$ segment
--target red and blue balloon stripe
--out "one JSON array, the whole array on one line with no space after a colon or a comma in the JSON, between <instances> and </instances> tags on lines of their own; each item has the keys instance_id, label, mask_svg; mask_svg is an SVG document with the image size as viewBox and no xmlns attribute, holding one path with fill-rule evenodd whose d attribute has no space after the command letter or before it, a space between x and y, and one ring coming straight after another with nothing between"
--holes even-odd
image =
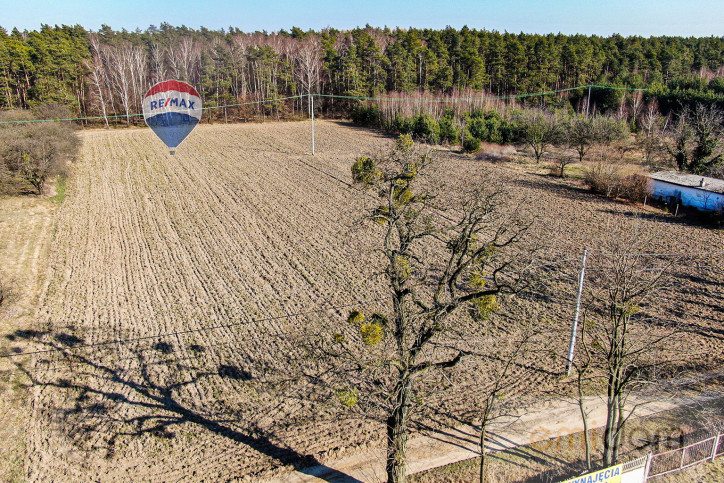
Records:
<instances>
[{"instance_id":1,"label":"red and blue balloon stripe","mask_svg":"<svg viewBox=\"0 0 724 483\"><path fill-rule=\"evenodd\" d=\"M169 148L172 155L175 150L196 126L200 120L202 111L202 104L201 99L196 89L184 82L173 80L169 80L158 83L151 87L144 97L143 102L143 112L146 123Z\"/></svg>"}]
</instances>

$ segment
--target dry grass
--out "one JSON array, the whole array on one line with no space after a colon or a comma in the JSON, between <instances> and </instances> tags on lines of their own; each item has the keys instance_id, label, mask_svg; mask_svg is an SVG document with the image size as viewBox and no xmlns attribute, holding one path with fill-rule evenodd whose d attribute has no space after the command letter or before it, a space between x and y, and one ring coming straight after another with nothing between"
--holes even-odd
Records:
<instances>
[{"instance_id":1,"label":"dry grass","mask_svg":"<svg viewBox=\"0 0 724 483\"><path fill-rule=\"evenodd\" d=\"M491 162L506 162L511 161L515 158L516 150L514 146L506 145L501 145L489 143L481 143L481 147L480 152L476 155L476 159Z\"/></svg>"},{"instance_id":2,"label":"dry grass","mask_svg":"<svg viewBox=\"0 0 724 483\"><path fill-rule=\"evenodd\" d=\"M582 432L557 438L510 450L492 453L487 462L487 481L496 482L523 483L563 481L585 472L585 449ZM657 453L694 443L724 421L724 398L699 407L679 409L629 421L622 440L621 462L629 461L645 455L650 452ZM446 483L479 481L479 458L468 460L412 475L411 481L419 483ZM720 457L713 462L706 462L692 468L655 479L666 483L681 482L692 483L704 481L719 481L724 467L724 458ZM592 442L593 456L600 459L602 429L589 431ZM712 413L719 414L715 421L707 416ZM713 389L721 393L722 385Z\"/></svg>"},{"instance_id":3,"label":"dry grass","mask_svg":"<svg viewBox=\"0 0 724 483\"><path fill-rule=\"evenodd\" d=\"M30 196L26 197L0 197L0 279L5 297L0 309L0 353L6 354L10 346L26 349L31 345L23 341L11 341L17 331L33 330L35 323L35 312L45 279L55 205L50 200ZM26 429L29 423L27 381L18 376L0 378L0 481L20 481L24 479L27 454ZM0 362L0 372L17 370L12 361L3 358Z\"/></svg>"}]
</instances>

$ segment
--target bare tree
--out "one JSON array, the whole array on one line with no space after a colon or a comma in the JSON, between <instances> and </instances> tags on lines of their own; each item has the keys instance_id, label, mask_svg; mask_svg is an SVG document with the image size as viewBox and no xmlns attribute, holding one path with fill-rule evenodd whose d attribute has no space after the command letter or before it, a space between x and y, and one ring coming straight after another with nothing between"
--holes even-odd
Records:
<instances>
[{"instance_id":1,"label":"bare tree","mask_svg":"<svg viewBox=\"0 0 724 483\"><path fill-rule=\"evenodd\" d=\"M89 34L89 43L92 56L90 60L85 61L87 69L89 70L88 79L95 92L96 98L105 122L106 128L109 128L109 125L106 106L107 90L106 91L108 72L101 56L101 48L100 41L96 33Z\"/></svg>"},{"instance_id":2,"label":"bare tree","mask_svg":"<svg viewBox=\"0 0 724 483\"><path fill-rule=\"evenodd\" d=\"M80 143L73 131L72 123L56 121L13 125L0 130L0 158L11 172L31 185L38 194L42 194L45 183L49 176L63 173L66 162L72 159L76 154ZM40 106L36 115L36 119L67 119L73 116L67 107L58 105Z\"/></svg>"},{"instance_id":3,"label":"bare tree","mask_svg":"<svg viewBox=\"0 0 724 483\"><path fill-rule=\"evenodd\" d=\"M518 357L528 351L528 347L533 335L530 326L520 321L516 321L518 325L523 325L522 338L516 341L509 333L508 338L509 351L506 357L502 358L502 364L497 370L493 368L493 384L486 389L481 414L481 428L479 440L479 445L481 456L479 471L479 483L485 483L487 457L485 448L488 426L495 419L495 415L507 389L515 385L519 378L510 376L512 371L517 362ZM493 365L490 360L487 367L489 371Z\"/></svg>"},{"instance_id":4,"label":"bare tree","mask_svg":"<svg viewBox=\"0 0 724 483\"><path fill-rule=\"evenodd\" d=\"M130 119L131 111L135 109L140 101L140 96L143 92L139 92L140 78L142 74L145 76L145 68L143 73L137 71L141 66L137 63L140 58L145 55L142 46L135 46L127 41L114 45L104 45L102 49L104 62L107 66L111 85L113 89L119 97L120 102L125 113L127 124L130 124Z\"/></svg>"},{"instance_id":5,"label":"bare tree","mask_svg":"<svg viewBox=\"0 0 724 483\"><path fill-rule=\"evenodd\" d=\"M595 116L587 117L580 115L575 115L570 118L565 127L565 135L568 146L577 152L581 163L591 147L600 144L608 145L616 141L624 139L628 136L628 130L623 121L608 117L602 116Z\"/></svg>"},{"instance_id":6,"label":"bare tree","mask_svg":"<svg viewBox=\"0 0 724 483\"><path fill-rule=\"evenodd\" d=\"M166 71L166 65L164 61L166 54L165 49L156 42L152 42L149 46L150 60L151 84L155 84L167 78Z\"/></svg>"},{"instance_id":7,"label":"bare tree","mask_svg":"<svg viewBox=\"0 0 724 483\"><path fill-rule=\"evenodd\" d=\"M244 34L235 34L232 38L229 44L230 56L232 67L232 79L231 86L233 94L237 101L245 98L247 93L247 73L248 69L247 54L248 35Z\"/></svg>"},{"instance_id":8,"label":"bare tree","mask_svg":"<svg viewBox=\"0 0 724 483\"><path fill-rule=\"evenodd\" d=\"M298 42L296 51L294 53L295 76L300 84L303 90L308 96L317 91L322 63L322 49L320 39L315 35L306 35L306 36Z\"/></svg>"},{"instance_id":9,"label":"bare tree","mask_svg":"<svg viewBox=\"0 0 724 483\"><path fill-rule=\"evenodd\" d=\"M576 371L576 378L577 402L581 416L583 428L583 433L585 457L586 467L588 471L592 470L592 459L590 437L588 433L589 427L588 412L585 406L585 401L586 385L591 383L590 373L592 358L585 341L581 344L583 350L579 350L579 356L578 361L572 361ZM585 317L582 326L582 338L585 339Z\"/></svg>"},{"instance_id":10,"label":"bare tree","mask_svg":"<svg viewBox=\"0 0 724 483\"><path fill-rule=\"evenodd\" d=\"M617 463L624 427L638 406L629 404L631 392L650 382L650 374L666 363L666 345L675 333L658 314L656 301L663 291L671 270L671 260L664 261L646 254L648 242L643 236L620 227L614 227L609 238L602 244L602 252L597 255L598 263L589 272L587 288L587 300L582 327L581 342L583 349L583 362L579 362L579 378L586 378L589 382L597 380L605 381L607 415L603 438L603 464L607 467ZM583 390L579 384L579 396L583 398Z\"/></svg>"},{"instance_id":11,"label":"bare tree","mask_svg":"<svg viewBox=\"0 0 724 483\"><path fill-rule=\"evenodd\" d=\"M626 98L628 97L629 101L630 109L630 118L634 119L634 120L639 118L642 109L644 105L644 100L643 91L639 90L635 90L637 91L630 92L629 96L622 97L622 105L626 102Z\"/></svg>"},{"instance_id":12,"label":"bare tree","mask_svg":"<svg viewBox=\"0 0 724 483\"><path fill-rule=\"evenodd\" d=\"M405 482L407 467L407 444L412 414L431 393L426 379L453 368L469 355L487 320L498 307L499 296L514 293L520 280L513 270L523 258L510 253L528 227L519 222L515 214L503 212L504 190L493 182L469 186L453 193L435 187L435 163L431 155L414 149L410 136L402 135L390 152L380 156L358 158L351 169L355 184L371 189L377 204L366 218L375 227L379 243L374 253L380 253L383 269L382 276L391 296L389 302L373 313L352 312L346 330L314 341L314 350L323 352L323 374L336 374L329 385L336 388L339 401L346 406L360 407L363 414L384 419L387 435L386 473L389 482Z\"/></svg>"},{"instance_id":13,"label":"bare tree","mask_svg":"<svg viewBox=\"0 0 724 483\"><path fill-rule=\"evenodd\" d=\"M536 163L538 163L546 150L551 146L560 142L562 136L561 125L557 117L552 114L546 113L541 110L535 109L531 109L522 112L516 119L516 136L518 143L530 147L533 151Z\"/></svg>"},{"instance_id":14,"label":"bare tree","mask_svg":"<svg viewBox=\"0 0 724 483\"><path fill-rule=\"evenodd\" d=\"M183 37L180 41L169 46L166 52L166 56L169 67L172 74L176 79L194 84L198 83L200 70L201 47L192 37Z\"/></svg>"},{"instance_id":15,"label":"bare tree","mask_svg":"<svg viewBox=\"0 0 724 483\"><path fill-rule=\"evenodd\" d=\"M652 102L648 107L640 118L640 131L637 137L637 144L645 162L649 166L654 166L660 163L664 150L662 139L662 130L664 126L664 120L658 112L656 105Z\"/></svg>"},{"instance_id":16,"label":"bare tree","mask_svg":"<svg viewBox=\"0 0 724 483\"><path fill-rule=\"evenodd\" d=\"M562 178L565 177L565 169L568 165L573 164L576 160L575 156L568 152L564 152L559 155L556 159L555 163L556 175Z\"/></svg>"},{"instance_id":17,"label":"bare tree","mask_svg":"<svg viewBox=\"0 0 724 483\"><path fill-rule=\"evenodd\" d=\"M579 157L579 162L583 162L584 157L591 147L595 144L596 140L594 122L592 117L587 117L580 115L576 115L570 118L566 126L566 135L567 143L570 148L575 149Z\"/></svg>"},{"instance_id":18,"label":"bare tree","mask_svg":"<svg viewBox=\"0 0 724 483\"><path fill-rule=\"evenodd\" d=\"M129 59L133 89L134 98L135 102L134 106L137 111L141 110L142 97L150 86L147 85L148 79L148 65L146 52L144 48L140 46L134 46L129 53Z\"/></svg>"}]
</instances>

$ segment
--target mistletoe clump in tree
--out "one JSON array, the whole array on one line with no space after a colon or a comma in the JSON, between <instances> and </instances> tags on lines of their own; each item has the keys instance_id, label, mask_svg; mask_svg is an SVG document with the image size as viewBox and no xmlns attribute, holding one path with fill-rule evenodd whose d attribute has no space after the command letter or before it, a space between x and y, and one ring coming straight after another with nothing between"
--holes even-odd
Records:
<instances>
[{"instance_id":1,"label":"mistletoe clump in tree","mask_svg":"<svg viewBox=\"0 0 724 483\"><path fill-rule=\"evenodd\" d=\"M513 269L521 259L508 253L526 229L514 213L503 210L504 189L488 179L486 187L481 181L453 191L436 186L435 159L428 153L416 149L410 137L403 134L389 152L379 156L358 158L352 167L352 178L357 185L372 192L374 201L366 217L376 236L375 250L382 258L382 276L391 296L384 308L366 315L357 311L350 313L343 331L326 338L321 345L328 358L328 372L337 374L336 396L343 405L385 422L387 442L386 468L388 481L405 482L407 441L413 410L425 405L431 391L429 375L455 367L473 351L480 352L484 328L492 313L497 310L502 295L514 293L521 284Z\"/></svg>"}]
</instances>

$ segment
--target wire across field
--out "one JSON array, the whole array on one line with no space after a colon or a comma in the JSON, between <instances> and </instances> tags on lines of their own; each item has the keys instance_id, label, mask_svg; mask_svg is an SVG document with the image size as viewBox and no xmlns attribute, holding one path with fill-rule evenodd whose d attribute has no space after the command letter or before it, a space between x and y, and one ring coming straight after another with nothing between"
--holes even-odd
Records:
<instances>
[{"instance_id":1,"label":"wire across field","mask_svg":"<svg viewBox=\"0 0 724 483\"><path fill-rule=\"evenodd\" d=\"M344 448L380 441L378 425L339 417L340 407L310 398L279 397L258 381L270 373L284 375L283 357L299 350L286 336L300 324L311 324L320 317L343 320L354 305L382 304L387 292L376 274L381 264L368 248L374 244L374 232L357 227L366 200L348 184L353 159L392 141L379 134L340 123L317 122L317 156L310 156L309 123L200 126L172 157L149 130L83 132L83 155L76 165L67 198L57 216L49 279L42 301L37 330L17 333L45 352L17 358L37 384L30 434L31 476L39 480L106 480L129 479L149 481L255 479L290 466L315 463ZM552 316L560 327L560 340L549 341L551 350L565 353L579 254L604 232L612 218L659 235L660 251L701 253L722 250L717 232L641 215L636 208L603 200L568 185L537 176L518 174L506 182L536 221L536 235L551 242L545 260L565 260L554 274L561 289ZM683 280L666 313L689 324L688 345L705 363L721 362L721 329L716 330L723 287L709 267ZM511 395L525 395L527 386L554 387L554 369L533 356L517 369L521 381ZM451 182L479 168L479 162L448 152L440 154ZM462 391L443 394L437 401L456 414L466 414L473 398ZM461 368L462 379L474 377L480 367ZM300 416L312 406L315 418Z\"/></svg>"}]
</instances>

